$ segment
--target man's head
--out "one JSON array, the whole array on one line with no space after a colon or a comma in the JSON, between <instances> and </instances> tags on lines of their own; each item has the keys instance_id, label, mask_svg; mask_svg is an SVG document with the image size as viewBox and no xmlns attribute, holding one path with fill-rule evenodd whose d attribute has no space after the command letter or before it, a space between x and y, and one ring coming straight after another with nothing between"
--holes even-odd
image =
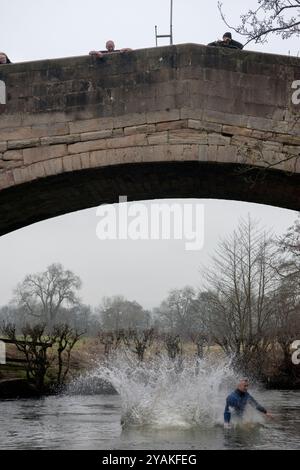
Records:
<instances>
[{"instance_id":1,"label":"man's head","mask_svg":"<svg viewBox=\"0 0 300 470\"><path fill-rule=\"evenodd\" d=\"M115 45L113 41L112 40L108 40L106 43L106 48L109 52L113 52L115 48Z\"/></svg>"},{"instance_id":2,"label":"man's head","mask_svg":"<svg viewBox=\"0 0 300 470\"><path fill-rule=\"evenodd\" d=\"M226 43L230 43L231 39L232 41L232 36L230 32L226 32L223 36L223 41Z\"/></svg>"},{"instance_id":3,"label":"man's head","mask_svg":"<svg viewBox=\"0 0 300 470\"><path fill-rule=\"evenodd\" d=\"M0 64L6 64L7 62L7 57L5 53L1 52L0 53Z\"/></svg>"},{"instance_id":4,"label":"man's head","mask_svg":"<svg viewBox=\"0 0 300 470\"><path fill-rule=\"evenodd\" d=\"M238 383L238 387L236 388L242 392L247 392L249 386L249 382L248 378L244 377L245 378L241 378Z\"/></svg>"}]
</instances>

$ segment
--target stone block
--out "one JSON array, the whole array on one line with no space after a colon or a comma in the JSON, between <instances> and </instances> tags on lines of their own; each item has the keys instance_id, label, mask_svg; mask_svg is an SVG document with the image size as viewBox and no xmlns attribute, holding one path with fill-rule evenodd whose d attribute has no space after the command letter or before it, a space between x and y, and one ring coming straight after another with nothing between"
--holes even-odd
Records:
<instances>
[{"instance_id":1,"label":"stone block","mask_svg":"<svg viewBox=\"0 0 300 470\"><path fill-rule=\"evenodd\" d=\"M162 132L158 132L153 134L148 135L147 139L149 145L155 145L166 144L168 141L168 132L166 131Z\"/></svg>"},{"instance_id":2,"label":"stone block","mask_svg":"<svg viewBox=\"0 0 300 470\"><path fill-rule=\"evenodd\" d=\"M125 127L124 130L124 134L125 136L130 135L141 133L148 134L153 133L156 131L156 127L155 124L143 124L145 125L135 126Z\"/></svg>"},{"instance_id":3,"label":"stone block","mask_svg":"<svg viewBox=\"0 0 300 470\"><path fill-rule=\"evenodd\" d=\"M167 122L164 122L156 124L156 131L159 132L169 130L176 130L185 128L189 127L187 125L187 119L183 120L179 120Z\"/></svg>"},{"instance_id":4,"label":"stone block","mask_svg":"<svg viewBox=\"0 0 300 470\"><path fill-rule=\"evenodd\" d=\"M146 134L133 134L135 135L131 135L123 137L118 137L110 139L107 140L107 148L120 148L125 147L140 146L144 146L148 144Z\"/></svg>"},{"instance_id":5,"label":"stone block","mask_svg":"<svg viewBox=\"0 0 300 470\"><path fill-rule=\"evenodd\" d=\"M64 144L68 144L80 141L81 139L81 135L79 134L69 134L67 135L58 136L46 137L42 137L40 140L41 145L49 145Z\"/></svg>"},{"instance_id":6,"label":"stone block","mask_svg":"<svg viewBox=\"0 0 300 470\"><path fill-rule=\"evenodd\" d=\"M21 150L7 150L3 155L3 160L14 160L23 161L23 151Z\"/></svg>"},{"instance_id":7,"label":"stone block","mask_svg":"<svg viewBox=\"0 0 300 470\"><path fill-rule=\"evenodd\" d=\"M8 149L21 149L35 147L40 145L40 139L36 138L32 139L28 139L19 141L12 140L14 141L8 141Z\"/></svg>"},{"instance_id":8,"label":"stone block","mask_svg":"<svg viewBox=\"0 0 300 470\"><path fill-rule=\"evenodd\" d=\"M176 109L174 110L156 111L147 113L146 115L147 123L157 123L161 122L170 121L180 120L180 111Z\"/></svg>"},{"instance_id":9,"label":"stone block","mask_svg":"<svg viewBox=\"0 0 300 470\"><path fill-rule=\"evenodd\" d=\"M107 140L105 139L101 139L99 140L93 140L85 142L81 142L69 145L68 146L68 153L71 154L83 153L95 150L99 150L104 149L107 147Z\"/></svg>"},{"instance_id":10,"label":"stone block","mask_svg":"<svg viewBox=\"0 0 300 470\"><path fill-rule=\"evenodd\" d=\"M93 118L95 119L90 119L75 121L69 123L70 133L72 134L90 132L102 130L113 129L114 125L113 122L113 118Z\"/></svg>"},{"instance_id":11,"label":"stone block","mask_svg":"<svg viewBox=\"0 0 300 470\"><path fill-rule=\"evenodd\" d=\"M111 129L107 129L105 130L98 131L92 132L88 132L80 134L80 139L82 142L94 140L98 140L112 137L113 133L113 130Z\"/></svg>"},{"instance_id":12,"label":"stone block","mask_svg":"<svg viewBox=\"0 0 300 470\"><path fill-rule=\"evenodd\" d=\"M208 141L208 134L205 132L199 132L195 130L191 129L185 129L183 130L169 131L169 143L174 144L206 144Z\"/></svg>"},{"instance_id":13,"label":"stone block","mask_svg":"<svg viewBox=\"0 0 300 470\"><path fill-rule=\"evenodd\" d=\"M24 164L29 165L38 162L61 157L67 154L67 145L63 144L59 144L61 145L42 146L34 148L26 149L23 150Z\"/></svg>"},{"instance_id":14,"label":"stone block","mask_svg":"<svg viewBox=\"0 0 300 470\"><path fill-rule=\"evenodd\" d=\"M14 185L15 184L12 171L7 171L4 173L0 174L0 190L1 190Z\"/></svg>"}]
</instances>

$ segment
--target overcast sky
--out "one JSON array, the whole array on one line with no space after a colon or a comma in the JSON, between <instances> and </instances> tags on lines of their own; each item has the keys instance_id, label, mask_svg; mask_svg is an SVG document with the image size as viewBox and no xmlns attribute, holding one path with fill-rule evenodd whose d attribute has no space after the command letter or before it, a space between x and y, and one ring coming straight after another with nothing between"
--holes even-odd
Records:
<instances>
[{"instance_id":1,"label":"overcast sky","mask_svg":"<svg viewBox=\"0 0 300 470\"><path fill-rule=\"evenodd\" d=\"M97 305L103 296L121 294L132 300L136 300L148 309L156 306L166 296L169 289L189 284L195 286L200 285L199 265L207 263L219 238L233 230L240 218L249 214L261 221L263 226L279 234L285 231L297 216L295 212L267 206L235 202L208 200L203 202L205 209L204 227L205 237L204 248L200 251L186 251L184 241L100 241L96 236L96 227L99 220L94 208L45 221L14 232L0 238L0 305L7 303L11 297L13 288L27 273L42 271L53 262L60 262L80 276L83 282L81 297L84 302ZM160 35L168 33L170 0L116 0L112 2L97 0L1 0L0 50L5 51L13 62L28 61L49 58L85 55L90 49L103 49L107 39L114 39L117 47L145 48L155 46L154 25L158 25ZM216 0L174 0L174 14L173 23L175 43L196 43L205 44L220 37L227 30L219 16ZM249 49L281 54L298 55L300 47L297 38L286 41L272 37L267 45L249 45ZM223 0L224 10L232 23L236 23L241 13L257 4L255 0Z\"/></svg>"}]
</instances>

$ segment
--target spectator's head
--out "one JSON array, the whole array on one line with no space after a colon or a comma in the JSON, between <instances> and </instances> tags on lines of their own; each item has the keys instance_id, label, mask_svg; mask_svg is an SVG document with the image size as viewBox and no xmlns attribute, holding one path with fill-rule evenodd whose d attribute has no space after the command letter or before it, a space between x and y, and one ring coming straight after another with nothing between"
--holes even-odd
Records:
<instances>
[{"instance_id":1,"label":"spectator's head","mask_svg":"<svg viewBox=\"0 0 300 470\"><path fill-rule=\"evenodd\" d=\"M226 32L223 36L223 40L225 43L229 43L232 39L232 34L230 32Z\"/></svg>"},{"instance_id":2,"label":"spectator's head","mask_svg":"<svg viewBox=\"0 0 300 470\"><path fill-rule=\"evenodd\" d=\"M238 387L237 387L240 391L245 393L245 391L246 393L249 386L249 382L248 378L244 378L246 377L242 378L241 378L238 383Z\"/></svg>"},{"instance_id":3,"label":"spectator's head","mask_svg":"<svg viewBox=\"0 0 300 470\"><path fill-rule=\"evenodd\" d=\"M7 56L4 52L0 52L0 64L5 64L10 63L10 62Z\"/></svg>"},{"instance_id":4,"label":"spectator's head","mask_svg":"<svg viewBox=\"0 0 300 470\"><path fill-rule=\"evenodd\" d=\"M109 52L113 52L115 48L115 45L113 41L112 40L108 40L106 43L106 48Z\"/></svg>"}]
</instances>

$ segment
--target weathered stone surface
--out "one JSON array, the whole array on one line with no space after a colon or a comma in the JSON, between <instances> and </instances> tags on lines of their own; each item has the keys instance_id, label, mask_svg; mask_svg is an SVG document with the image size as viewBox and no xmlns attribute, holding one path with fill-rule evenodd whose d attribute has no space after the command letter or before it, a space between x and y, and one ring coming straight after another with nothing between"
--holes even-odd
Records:
<instances>
[{"instance_id":1,"label":"weathered stone surface","mask_svg":"<svg viewBox=\"0 0 300 470\"><path fill-rule=\"evenodd\" d=\"M6 151L7 149L7 142L3 141L4 142L0 142L0 153L2 153Z\"/></svg>"},{"instance_id":2,"label":"weathered stone surface","mask_svg":"<svg viewBox=\"0 0 300 470\"><path fill-rule=\"evenodd\" d=\"M4 173L0 174L0 190L4 189L14 184L14 180L12 171L10 170L11 171L7 171Z\"/></svg>"},{"instance_id":3,"label":"weathered stone surface","mask_svg":"<svg viewBox=\"0 0 300 470\"><path fill-rule=\"evenodd\" d=\"M14 141L9 141L7 146L9 150L10 149L21 149L33 147L40 145L40 139L35 139L30 139L18 141L12 140Z\"/></svg>"},{"instance_id":4,"label":"weathered stone surface","mask_svg":"<svg viewBox=\"0 0 300 470\"><path fill-rule=\"evenodd\" d=\"M222 130L222 126L223 125L212 122L205 122L197 120L189 119L188 122L188 128L198 130L204 130L210 132L221 132Z\"/></svg>"},{"instance_id":5,"label":"weathered stone surface","mask_svg":"<svg viewBox=\"0 0 300 470\"><path fill-rule=\"evenodd\" d=\"M210 110L205 110L203 113L203 120L205 121L230 125L242 127L244 126L246 127L249 119L251 119L246 115L237 115L220 111Z\"/></svg>"},{"instance_id":6,"label":"weathered stone surface","mask_svg":"<svg viewBox=\"0 0 300 470\"><path fill-rule=\"evenodd\" d=\"M87 169L91 167L90 160L90 153L86 152L87 153L78 154L80 155L81 163L81 168L83 169Z\"/></svg>"},{"instance_id":7,"label":"weathered stone surface","mask_svg":"<svg viewBox=\"0 0 300 470\"><path fill-rule=\"evenodd\" d=\"M66 135L50 137L44 137L40 139L40 141L41 145L45 145L66 144L77 142L81 140L82 136L81 134L72 134L70 135Z\"/></svg>"},{"instance_id":8,"label":"weathered stone surface","mask_svg":"<svg viewBox=\"0 0 300 470\"><path fill-rule=\"evenodd\" d=\"M63 159L61 158L55 158L57 159L46 160L48 161L43 161L42 163L45 173L46 176L56 175L62 172L63 172L64 168L63 163Z\"/></svg>"},{"instance_id":9,"label":"weathered stone surface","mask_svg":"<svg viewBox=\"0 0 300 470\"><path fill-rule=\"evenodd\" d=\"M186 128L188 127L187 124L187 120L178 120L174 121L159 123L156 126L156 131L158 132L168 130L174 130Z\"/></svg>"},{"instance_id":10,"label":"weathered stone surface","mask_svg":"<svg viewBox=\"0 0 300 470\"><path fill-rule=\"evenodd\" d=\"M156 123L162 121L172 121L179 120L180 118L180 112L177 108L177 110L172 109L174 110L159 111L155 112L150 112L146 114L147 123Z\"/></svg>"},{"instance_id":11,"label":"weathered stone surface","mask_svg":"<svg viewBox=\"0 0 300 470\"><path fill-rule=\"evenodd\" d=\"M233 135L250 136L256 137L254 133L257 131L252 131L251 129L242 127L233 126L223 125L221 130L223 134ZM261 137L256 136L259 138Z\"/></svg>"},{"instance_id":12,"label":"weathered stone surface","mask_svg":"<svg viewBox=\"0 0 300 470\"><path fill-rule=\"evenodd\" d=\"M3 160L19 160L23 161L23 150L9 150L3 154Z\"/></svg>"},{"instance_id":13,"label":"weathered stone surface","mask_svg":"<svg viewBox=\"0 0 300 470\"><path fill-rule=\"evenodd\" d=\"M114 126L112 118L105 119L101 118L97 118L99 119L89 119L87 120L70 122L69 126L70 128L70 133L72 134L89 132L102 130L113 129Z\"/></svg>"},{"instance_id":14,"label":"weathered stone surface","mask_svg":"<svg viewBox=\"0 0 300 470\"><path fill-rule=\"evenodd\" d=\"M107 148L118 148L123 147L142 146L147 145L147 138L146 134L135 134L137 135L132 135L124 137L118 137L110 139L107 140Z\"/></svg>"},{"instance_id":15,"label":"weathered stone surface","mask_svg":"<svg viewBox=\"0 0 300 470\"><path fill-rule=\"evenodd\" d=\"M56 124L48 124L40 125L29 127L23 127L22 124L18 127L13 127L0 130L0 141L7 140L7 141L14 140L12 141L21 140L32 139L47 136L69 134L69 127L67 123L60 123Z\"/></svg>"},{"instance_id":16,"label":"weathered stone surface","mask_svg":"<svg viewBox=\"0 0 300 470\"><path fill-rule=\"evenodd\" d=\"M124 135L124 131L123 128L116 128L118 129L113 129L112 132L112 136L115 137L122 137Z\"/></svg>"},{"instance_id":17,"label":"weathered stone surface","mask_svg":"<svg viewBox=\"0 0 300 470\"><path fill-rule=\"evenodd\" d=\"M30 164L38 162L55 158L61 157L67 154L67 145L62 144L60 145L44 146L33 148L28 149L24 149L23 152L24 164Z\"/></svg>"},{"instance_id":18,"label":"weathered stone surface","mask_svg":"<svg viewBox=\"0 0 300 470\"><path fill-rule=\"evenodd\" d=\"M70 156L63 157L62 162L63 170L68 172L69 171L73 171L80 170L82 167L81 159L81 155L68 155Z\"/></svg>"},{"instance_id":19,"label":"weathered stone surface","mask_svg":"<svg viewBox=\"0 0 300 470\"><path fill-rule=\"evenodd\" d=\"M94 150L98 150L107 148L107 140L105 139L101 139L99 140L93 140L85 142L81 142L69 145L68 146L68 153L71 154L83 153L88 152Z\"/></svg>"},{"instance_id":20,"label":"weathered stone surface","mask_svg":"<svg viewBox=\"0 0 300 470\"><path fill-rule=\"evenodd\" d=\"M1 164L1 168L6 170L19 167L22 166L22 162L18 161L12 161L14 160L6 161L2 160Z\"/></svg>"},{"instance_id":21,"label":"weathered stone surface","mask_svg":"<svg viewBox=\"0 0 300 470\"><path fill-rule=\"evenodd\" d=\"M169 142L173 144L179 144L183 143L192 144L206 144L208 139L208 134L205 132L199 132L194 130L186 129L187 130L182 130L170 131L169 134Z\"/></svg>"},{"instance_id":22,"label":"weathered stone surface","mask_svg":"<svg viewBox=\"0 0 300 470\"><path fill-rule=\"evenodd\" d=\"M164 144L168 142L169 135L167 131L163 131L165 132L158 132L148 135L147 139L149 145L155 145Z\"/></svg>"},{"instance_id":23,"label":"weathered stone surface","mask_svg":"<svg viewBox=\"0 0 300 470\"><path fill-rule=\"evenodd\" d=\"M99 131L92 132L88 132L81 134L80 135L80 139L77 139L83 141L87 141L103 139L108 138L112 136L113 130L111 129L108 129Z\"/></svg>"},{"instance_id":24,"label":"weathered stone surface","mask_svg":"<svg viewBox=\"0 0 300 470\"><path fill-rule=\"evenodd\" d=\"M211 145L226 145L230 144L231 139L229 137L214 133L208 135L208 144Z\"/></svg>"},{"instance_id":25,"label":"weathered stone surface","mask_svg":"<svg viewBox=\"0 0 300 470\"><path fill-rule=\"evenodd\" d=\"M156 127L155 124L143 124L145 125L135 126L125 127L124 130L124 136L129 135L141 133L143 134L144 133L148 134L149 133L153 133L156 131Z\"/></svg>"},{"instance_id":26,"label":"weathered stone surface","mask_svg":"<svg viewBox=\"0 0 300 470\"><path fill-rule=\"evenodd\" d=\"M31 178L32 180L45 177L45 170L42 162L39 162L28 166L28 171L30 172Z\"/></svg>"},{"instance_id":27,"label":"weathered stone surface","mask_svg":"<svg viewBox=\"0 0 300 470\"><path fill-rule=\"evenodd\" d=\"M31 179L31 174L29 170L29 167L24 167L26 168L17 168L13 170L13 176L15 184L21 184L27 182L29 182L32 178Z\"/></svg>"},{"instance_id":28,"label":"weathered stone surface","mask_svg":"<svg viewBox=\"0 0 300 470\"><path fill-rule=\"evenodd\" d=\"M113 128L117 128L142 125L147 123L146 114L144 113L134 113L132 114L124 115L117 117L116 116L113 120Z\"/></svg>"}]
</instances>

